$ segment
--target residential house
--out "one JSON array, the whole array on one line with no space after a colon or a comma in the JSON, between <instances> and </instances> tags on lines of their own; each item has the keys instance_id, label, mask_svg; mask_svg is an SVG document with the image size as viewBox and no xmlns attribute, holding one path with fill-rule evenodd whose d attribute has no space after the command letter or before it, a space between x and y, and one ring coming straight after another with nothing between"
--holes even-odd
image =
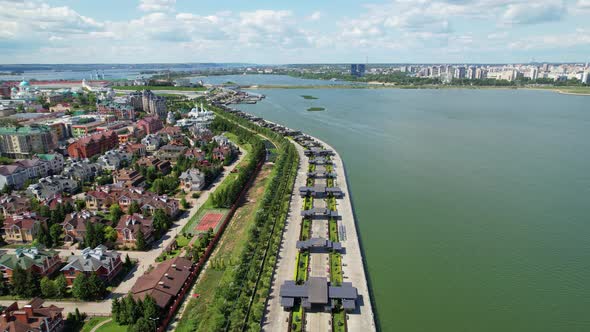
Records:
<instances>
[{"instance_id":1,"label":"residential house","mask_svg":"<svg viewBox=\"0 0 590 332\"><path fill-rule=\"evenodd\" d=\"M151 152L157 151L160 146L161 146L162 142L161 136L160 136L156 134L148 134L148 135L144 137L140 142L146 146L146 151Z\"/></svg>"},{"instance_id":2,"label":"residential house","mask_svg":"<svg viewBox=\"0 0 590 332\"><path fill-rule=\"evenodd\" d=\"M178 145L168 144L164 146L163 146L157 151L155 155L160 159L163 160L167 160L173 162L177 160L180 155L184 154L185 150L186 152L187 147L183 145Z\"/></svg>"},{"instance_id":3,"label":"residential house","mask_svg":"<svg viewBox=\"0 0 590 332\"><path fill-rule=\"evenodd\" d=\"M43 218L31 212L23 212L23 213L8 215L5 218L3 226L4 233L3 236L5 242L12 243L27 243L33 241L41 227L47 227L47 218Z\"/></svg>"},{"instance_id":4,"label":"residential house","mask_svg":"<svg viewBox=\"0 0 590 332\"><path fill-rule=\"evenodd\" d=\"M127 142L127 143L122 144L119 146L119 150L130 154L133 156L138 156L140 157L145 156L147 150L146 149L146 145L141 143L131 143Z\"/></svg>"},{"instance_id":5,"label":"residential house","mask_svg":"<svg viewBox=\"0 0 590 332\"><path fill-rule=\"evenodd\" d=\"M43 277L51 274L59 268L61 264L61 260L57 251L40 247L30 247L28 248L17 248L14 254L8 253L0 257L0 271L2 274L5 281L11 282L12 280L13 271L18 267L31 272L39 277Z\"/></svg>"},{"instance_id":6,"label":"residential house","mask_svg":"<svg viewBox=\"0 0 590 332\"><path fill-rule=\"evenodd\" d=\"M137 212L132 215L126 215L122 216L116 228L118 234L117 243L122 246L127 247L135 247L137 236L142 231L146 244L153 240L153 219L150 217L145 217Z\"/></svg>"},{"instance_id":7,"label":"residential house","mask_svg":"<svg viewBox=\"0 0 590 332\"><path fill-rule=\"evenodd\" d=\"M72 243L77 242L82 243L85 237L88 223L94 224L99 223L103 223L104 219L95 213L87 210L83 210L78 212L74 212L67 214L64 220L61 224L64 230L64 241Z\"/></svg>"},{"instance_id":8,"label":"residential house","mask_svg":"<svg viewBox=\"0 0 590 332\"><path fill-rule=\"evenodd\" d=\"M3 216L7 216L15 214L20 214L26 212L30 210L31 206L30 198L25 196L18 193L14 193L10 194L7 194L0 196L0 212Z\"/></svg>"},{"instance_id":9,"label":"residential house","mask_svg":"<svg viewBox=\"0 0 590 332\"><path fill-rule=\"evenodd\" d=\"M200 170L196 169L189 169L181 174L179 178L180 180L182 190L186 192L195 191L199 191L203 189L205 185L205 176Z\"/></svg>"},{"instance_id":10,"label":"residential house","mask_svg":"<svg viewBox=\"0 0 590 332\"><path fill-rule=\"evenodd\" d=\"M115 201L108 193L103 191L97 190L92 190L94 191L89 191L85 193L86 210L95 211L108 211L110 205L114 203Z\"/></svg>"},{"instance_id":11,"label":"residential house","mask_svg":"<svg viewBox=\"0 0 590 332\"><path fill-rule=\"evenodd\" d=\"M34 298L21 308L19 308L17 301L2 310L0 320L0 331L13 332L59 332L63 330L64 326L64 321L62 313L64 309L53 305L47 307L43 306L44 300L40 298Z\"/></svg>"},{"instance_id":12,"label":"residential house","mask_svg":"<svg viewBox=\"0 0 590 332\"><path fill-rule=\"evenodd\" d=\"M157 265L154 269L139 277L137 281L130 291L135 300L142 300L147 296L152 297L161 309L167 309L178 301L182 301L185 293L191 286L189 282L189 278L193 270L193 262L183 257L177 257L165 261Z\"/></svg>"},{"instance_id":13,"label":"residential house","mask_svg":"<svg viewBox=\"0 0 590 332\"><path fill-rule=\"evenodd\" d=\"M101 173L102 169L102 164L98 163L92 163L87 159L85 160L72 162L63 169L62 175L67 178L81 182L93 181L95 177Z\"/></svg>"},{"instance_id":14,"label":"residential house","mask_svg":"<svg viewBox=\"0 0 590 332\"><path fill-rule=\"evenodd\" d=\"M185 157L191 160L195 160L199 162L202 162L206 160L206 156L205 152L198 148L189 148L184 154Z\"/></svg>"},{"instance_id":15,"label":"residential house","mask_svg":"<svg viewBox=\"0 0 590 332\"><path fill-rule=\"evenodd\" d=\"M223 135L218 135L213 137L213 141L217 143L220 146L225 146L231 144L231 143L227 137Z\"/></svg>"},{"instance_id":16,"label":"residential house","mask_svg":"<svg viewBox=\"0 0 590 332\"><path fill-rule=\"evenodd\" d=\"M93 249L88 247L82 250L81 255L74 255L68 256L66 265L60 270L66 278L68 285L72 285L76 277L81 274L91 275L91 273L95 273L103 280L108 283L121 272L123 264L121 258L121 254L115 251L109 251L104 245L100 245Z\"/></svg>"},{"instance_id":17,"label":"residential house","mask_svg":"<svg viewBox=\"0 0 590 332\"><path fill-rule=\"evenodd\" d=\"M182 137L182 129L179 127L174 126L170 126L164 128L157 132L157 134L167 141L170 141L176 138Z\"/></svg>"},{"instance_id":18,"label":"residential house","mask_svg":"<svg viewBox=\"0 0 590 332\"><path fill-rule=\"evenodd\" d=\"M139 159L137 162L138 165L148 168L153 166L157 171L157 172L165 175L171 172L172 168L170 162L165 160L161 160L154 156L149 156Z\"/></svg>"},{"instance_id":19,"label":"residential house","mask_svg":"<svg viewBox=\"0 0 590 332\"><path fill-rule=\"evenodd\" d=\"M5 186L9 186L16 189L21 189L27 180L44 177L50 175L56 174L55 171L59 171L59 162L53 163L44 159L39 158L35 156L31 159L18 160L9 165L4 165L0 166L0 189ZM61 164L63 168L63 157L60 156L62 161ZM43 155L46 156L55 156L53 155ZM54 160L57 157L53 157Z\"/></svg>"},{"instance_id":20,"label":"residential house","mask_svg":"<svg viewBox=\"0 0 590 332\"><path fill-rule=\"evenodd\" d=\"M143 131L147 134L152 134L157 132L161 129L163 128L163 123L159 118L158 116L149 116L142 119L137 122L137 127L143 129Z\"/></svg>"},{"instance_id":21,"label":"residential house","mask_svg":"<svg viewBox=\"0 0 590 332\"><path fill-rule=\"evenodd\" d=\"M98 158L98 162L102 167L104 169L112 171L118 170L119 168L128 166L132 159L133 155L119 150L109 150L103 155Z\"/></svg>"},{"instance_id":22,"label":"residential house","mask_svg":"<svg viewBox=\"0 0 590 332\"><path fill-rule=\"evenodd\" d=\"M113 172L113 179L114 183L126 188L143 186L145 181L144 177L138 172L132 169L121 169Z\"/></svg>"},{"instance_id":23,"label":"residential house","mask_svg":"<svg viewBox=\"0 0 590 332\"><path fill-rule=\"evenodd\" d=\"M56 196L58 194L65 193L72 194L76 192L79 188L79 183L75 180L70 179L63 176L56 175L40 179L38 183L30 185L27 189L28 193L35 196L38 199L44 201Z\"/></svg>"}]
</instances>

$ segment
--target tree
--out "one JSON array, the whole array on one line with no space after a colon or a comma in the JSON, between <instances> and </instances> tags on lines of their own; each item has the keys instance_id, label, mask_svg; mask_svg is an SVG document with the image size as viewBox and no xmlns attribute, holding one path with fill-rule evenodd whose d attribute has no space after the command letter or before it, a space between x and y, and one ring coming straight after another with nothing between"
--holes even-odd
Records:
<instances>
[{"instance_id":1,"label":"tree","mask_svg":"<svg viewBox=\"0 0 590 332\"><path fill-rule=\"evenodd\" d=\"M89 298L93 300L100 299L105 294L106 288L105 284L102 279L101 280L97 273L91 273L90 277L88 277L88 286Z\"/></svg>"},{"instance_id":2,"label":"tree","mask_svg":"<svg viewBox=\"0 0 590 332\"><path fill-rule=\"evenodd\" d=\"M113 243L117 240L118 234L116 230L112 227L111 226L107 226L105 227L104 228L104 236L105 240L106 240Z\"/></svg>"},{"instance_id":3,"label":"tree","mask_svg":"<svg viewBox=\"0 0 590 332\"><path fill-rule=\"evenodd\" d=\"M113 223L117 223L123 215L124 214L122 210L118 204L112 204L109 209L111 220Z\"/></svg>"},{"instance_id":4,"label":"tree","mask_svg":"<svg viewBox=\"0 0 590 332\"><path fill-rule=\"evenodd\" d=\"M141 317L136 321L134 325L129 328L129 332L144 332L155 331L156 327L155 322L143 317Z\"/></svg>"},{"instance_id":5,"label":"tree","mask_svg":"<svg viewBox=\"0 0 590 332\"><path fill-rule=\"evenodd\" d=\"M67 292L67 282L65 277L62 273L54 280L55 285L56 295L56 297L60 298L64 298L66 296Z\"/></svg>"},{"instance_id":6,"label":"tree","mask_svg":"<svg viewBox=\"0 0 590 332\"><path fill-rule=\"evenodd\" d=\"M88 277L83 273L81 273L75 278L72 287L72 292L73 296L77 298L82 300L86 300L89 299L90 295L88 284Z\"/></svg>"},{"instance_id":7,"label":"tree","mask_svg":"<svg viewBox=\"0 0 590 332\"><path fill-rule=\"evenodd\" d=\"M143 301L143 317L147 319L153 320L154 319L159 318L160 314L160 310L155 301L151 296L146 296Z\"/></svg>"},{"instance_id":8,"label":"tree","mask_svg":"<svg viewBox=\"0 0 590 332\"><path fill-rule=\"evenodd\" d=\"M29 285L27 284L28 274L31 273L18 266L13 270L12 279L12 290L14 294L24 297L28 297L29 293Z\"/></svg>"},{"instance_id":9,"label":"tree","mask_svg":"<svg viewBox=\"0 0 590 332\"><path fill-rule=\"evenodd\" d=\"M145 237L142 230L140 229L137 234L137 235L135 243L136 249L142 251L146 250L146 244Z\"/></svg>"},{"instance_id":10,"label":"tree","mask_svg":"<svg viewBox=\"0 0 590 332\"><path fill-rule=\"evenodd\" d=\"M38 242L49 248L53 247L53 243L50 235L46 225L41 224L38 228L38 230L36 238Z\"/></svg>"},{"instance_id":11,"label":"tree","mask_svg":"<svg viewBox=\"0 0 590 332\"><path fill-rule=\"evenodd\" d=\"M41 294L42 294L44 298L52 298L56 297L57 293L57 291L55 283L46 276L41 279L40 284Z\"/></svg>"},{"instance_id":12,"label":"tree","mask_svg":"<svg viewBox=\"0 0 590 332\"><path fill-rule=\"evenodd\" d=\"M133 264L128 254L126 254L125 258L124 265L128 268L132 267Z\"/></svg>"},{"instance_id":13,"label":"tree","mask_svg":"<svg viewBox=\"0 0 590 332\"><path fill-rule=\"evenodd\" d=\"M53 224L50 228L50 236L54 247L55 246L59 246L61 243L61 238L63 231L63 227L59 224Z\"/></svg>"},{"instance_id":14,"label":"tree","mask_svg":"<svg viewBox=\"0 0 590 332\"><path fill-rule=\"evenodd\" d=\"M155 231L159 234L161 234L161 231L164 231L168 230L171 225L171 223L170 219L167 214L163 209L156 209L154 212L153 219L153 223Z\"/></svg>"},{"instance_id":15,"label":"tree","mask_svg":"<svg viewBox=\"0 0 590 332\"><path fill-rule=\"evenodd\" d=\"M183 197L180 202L180 203L182 207L182 208L186 210L190 208L190 206L186 199Z\"/></svg>"},{"instance_id":16,"label":"tree","mask_svg":"<svg viewBox=\"0 0 590 332\"><path fill-rule=\"evenodd\" d=\"M85 208L86 204L84 200L76 200L75 203L75 210L79 212L80 211L81 211Z\"/></svg>"},{"instance_id":17,"label":"tree","mask_svg":"<svg viewBox=\"0 0 590 332\"><path fill-rule=\"evenodd\" d=\"M137 201L132 201L128 209L128 215L133 215L135 213L139 213L140 211L140 207Z\"/></svg>"}]
</instances>

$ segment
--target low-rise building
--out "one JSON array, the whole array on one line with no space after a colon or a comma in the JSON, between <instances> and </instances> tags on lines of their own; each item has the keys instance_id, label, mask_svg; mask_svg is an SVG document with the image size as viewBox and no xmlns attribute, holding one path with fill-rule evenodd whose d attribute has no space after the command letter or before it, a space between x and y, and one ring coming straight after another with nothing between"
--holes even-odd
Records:
<instances>
[{"instance_id":1,"label":"low-rise building","mask_svg":"<svg viewBox=\"0 0 590 332\"><path fill-rule=\"evenodd\" d=\"M39 200L45 201L59 194L64 193L72 194L76 192L79 188L79 183L75 180L70 179L60 175L56 175L40 179L38 183L30 185L27 189L28 193L35 196Z\"/></svg>"},{"instance_id":2,"label":"low-rise building","mask_svg":"<svg viewBox=\"0 0 590 332\"><path fill-rule=\"evenodd\" d=\"M68 146L67 150L70 157L77 159L82 159L89 158L95 155L103 153L118 146L119 141L117 133L114 131L104 131L89 136L83 137Z\"/></svg>"},{"instance_id":3,"label":"low-rise building","mask_svg":"<svg viewBox=\"0 0 590 332\"><path fill-rule=\"evenodd\" d=\"M199 191L203 189L205 185L205 176L200 170L196 169L189 169L181 174L179 178L180 180L182 190L186 192L195 191Z\"/></svg>"},{"instance_id":4,"label":"low-rise building","mask_svg":"<svg viewBox=\"0 0 590 332\"><path fill-rule=\"evenodd\" d=\"M173 162L174 162L182 155L183 155L187 148L186 146L182 145L167 144L167 145L161 147L155 154L159 159L166 160Z\"/></svg>"},{"instance_id":5,"label":"low-rise building","mask_svg":"<svg viewBox=\"0 0 590 332\"><path fill-rule=\"evenodd\" d=\"M62 173L62 176L74 180L82 182L91 181L98 175L101 173L102 165L98 163L92 163L88 160L83 160L81 161L76 161L71 163L65 167Z\"/></svg>"},{"instance_id":6,"label":"low-rise building","mask_svg":"<svg viewBox=\"0 0 590 332\"><path fill-rule=\"evenodd\" d=\"M65 277L68 285L72 285L76 277L81 274L89 275L95 273L103 280L108 283L120 273L123 265L120 253L113 251L109 251L104 245L100 245L93 249L89 247L83 249L80 255L72 255L68 256L66 265L61 270Z\"/></svg>"},{"instance_id":7,"label":"low-rise building","mask_svg":"<svg viewBox=\"0 0 590 332\"><path fill-rule=\"evenodd\" d=\"M4 217L15 214L19 214L30 211L31 205L30 198L20 194L21 193L14 193L10 194L7 194L0 196L0 212Z\"/></svg>"},{"instance_id":8,"label":"low-rise building","mask_svg":"<svg viewBox=\"0 0 590 332\"><path fill-rule=\"evenodd\" d=\"M87 229L87 224L103 223L104 219L95 213L87 210L83 210L78 212L74 212L67 214L64 220L61 224L63 228L64 232L64 242L74 243L75 242L83 242L86 235Z\"/></svg>"},{"instance_id":9,"label":"low-rise building","mask_svg":"<svg viewBox=\"0 0 590 332\"><path fill-rule=\"evenodd\" d=\"M119 185L125 188L138 187L143 186L145 182L145 178L138 172L132 169L121 169L113 172L113 179L114 183Z\"/></svg>"},{"instance_id":10,"label":"low-rise building","mask_svg":"<svg viewBox=\"0 0 590 332\"><path fill-rule=\"evenodd\" d=\"M162 142L161 136L160 136L156 134L149 134L140 141L146 146L146 150L150 152L152 152L157 151L160 146L161 146Z\"/></svg>"},{"instance_id":11,"label":"low-rise building","mask_svg":"<svg viewBox=\"0 0 590 332\"><path fill-rule=\"evenodd\" d=\"M24 213L14 214L6 216L3 225L3 237L5 242L10 243L28 243L34 240L41 227L47 227L47 218L43 218L31 212L22 212Z\"/></svg>"},{"instance_id":12,"label":"low-rise building","mask_svg":"<svg viewBox=\"0 0 590 332\"><path fill-rule=\"evenodd\" d=\"M128 166L132 159L134 155L118 150L109 150L103 155L98 158L98 163L101 164L102 168L107 170L114 171L124 167Z\"/></svg>"},{"instance_id":13,"label":"low-rise building","mask_svg":"<svg viewBox=\"0 0 590 332\"><path fill-rule=\"evenodd\" d=\"M138 160L137 163L139 165L146 168L151 167L153 166L156 170L157 172L165 175L171 172L172 168L170 162L165 160L161 160L154 156L147 156L149 157L144 157Z\"/></svg>"},{"instance_id":14,"label":"low-rise building","mask_svg":"<svg viewBox=\"0 0 590 332\"><path fill-rule=\"evenodd\" d=\"M51 274L59 268L61 264L61 261L57 251L40 247L31 247L29 248L17 248L14 254L8 253L0 257L0 271L2 274L5 281L11 282L12 280L13 271L18 267L31 272L39 277L43 277Z\"/></svg>"},{"instance_id":15,"label":"low-rise building","mask_svg":"<svg viewBox=\"0 0 590 332\"><path fill-rule=\"evenodd\" d=\"M158 116L149 116L142 119L137 122L137 127L143 129L143 131L147 134L153 134L157 132L161 129L163 128L163 123Z\"/></svg>"},{"instance_id":16,"label":"low-rise building","mask_svg":"<svg viewBox=\"0 0 590 332\"><path fill-rule=\"evenodd\" d=\"M40 298L34 298L22 308L19 308L18 303L15 302L2 310L0 320L0 331L13 332L59 332L63 330L64 326L64 322L62 313L64 309L53 305L47 307L43 306L44 300Z\"/></svg>"},{"instance_id":17,"label":"low-rise building","mask_svg":"<svg viewBox=\"0 0 590 332\"><path fill-rule=\"evenodd\" d=\"M191 285L188 281L190 276L193 271L193 265L191 261L183 257L176 257L159 264L151 271L139 277L137 281L131 290L132 296L137 300L142 300L147 296L152 297L160 308L164 309L168 308L177 301L181 301L184 295Z\"/></svg>"},{"instance_id":18,"label":"low-rise building","mask_svg":"<svg viewBox=\"0 0 590 332\"><path fill-rule=\"evenodd\" d=\"M127 247L136 247L136 242L139 232L142 232L146 243L150 243L153 239L153 219L150 217L145 217L137 212L132 215L126 215L122 216L116 228L118 234L117 243L122 246Z\"/></svg>"}]
</instances>

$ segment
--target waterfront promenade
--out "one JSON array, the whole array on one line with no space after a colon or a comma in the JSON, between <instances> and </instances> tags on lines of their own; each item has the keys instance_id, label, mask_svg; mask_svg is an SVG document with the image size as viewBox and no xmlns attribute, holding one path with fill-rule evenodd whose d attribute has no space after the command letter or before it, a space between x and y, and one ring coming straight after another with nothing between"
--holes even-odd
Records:
<instances>
[{"instance_id":1,"label":"waterfront promenade","mask_svg":"<svg viewBox=\"0 0 590 332\"><path fill-rule=\"evenodd\" d=\"M334 154L332 158L338 186L344 194L344 197L336 200L338 213L342 216L338 222L339 228L343 228L346 236L344 239L339 239L345 250L345 254L342 255L342 265L344 281L348 282L352 282L353 286L357 288L359 296L357 309L355 312L347 314L347 323L348 331L363 331L365 332L376 331L375 321L369 291L368 284L365 273L364 263L359 238L356 227L356 222L354 214L343 161L337 151L332 147L326 143L316 138L311 138L321 143L327 149L332 150Z\"/></svg>"}]
</instances>

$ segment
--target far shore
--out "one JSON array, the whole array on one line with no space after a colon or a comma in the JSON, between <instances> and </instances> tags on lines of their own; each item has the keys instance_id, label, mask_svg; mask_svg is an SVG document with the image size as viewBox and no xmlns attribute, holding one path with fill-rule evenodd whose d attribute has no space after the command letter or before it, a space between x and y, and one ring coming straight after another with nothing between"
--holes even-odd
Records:
<instances>
[{"instance_id":1,"label":"far shore","mask_svg":"<svg viewBox=\"0 0 590 332\"><path fill-rule=\"evenodd\" d=\"M485 89L508 90L529 90L548 91L567 95L584 96L590 96L590 87L586 89L585 88L573 87L569 89L566 87L522 87L500 86L442 86L436 85L414 86L396 85L389 83L378 84L375 82L371 82L368 84L342 84L338 85L334 84L330 85L245 85L240 87L243 89L253 90L262 89L406 89L410 90L425 89L431 89L435 90L444 89L467 89L474 90ZM587 92L567 91L571 89L575 90L578 89L587 90Z\"/></svg>"}]
</instances>

